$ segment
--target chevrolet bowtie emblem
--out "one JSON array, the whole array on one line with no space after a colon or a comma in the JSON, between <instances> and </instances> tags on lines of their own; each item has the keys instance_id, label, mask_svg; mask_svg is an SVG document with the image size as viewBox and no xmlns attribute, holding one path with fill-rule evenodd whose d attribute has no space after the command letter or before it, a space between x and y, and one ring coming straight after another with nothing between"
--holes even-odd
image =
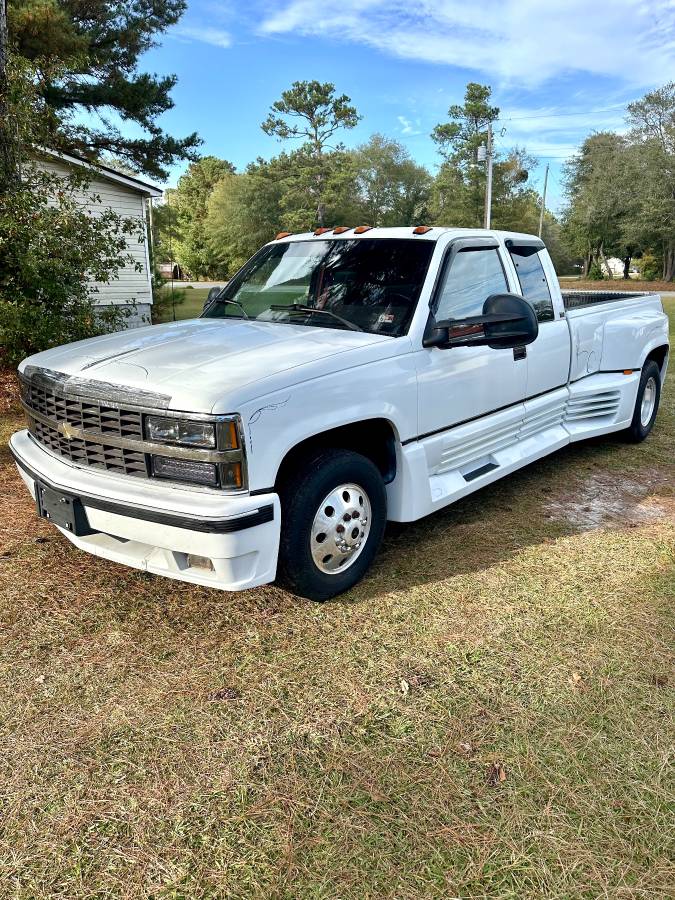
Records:
<instances>
[{"instance_id":1,"label":"chevrolet bowtie emblem","mask_svg":"<svg viewBox=\"0 0 675 900\"><path fill-rule=\"evenodd\" d=\"M76 430L68 421L59 422L57 427L60 434L68 440L72 440L76 434Z\"/></svg>"}]
</instances>

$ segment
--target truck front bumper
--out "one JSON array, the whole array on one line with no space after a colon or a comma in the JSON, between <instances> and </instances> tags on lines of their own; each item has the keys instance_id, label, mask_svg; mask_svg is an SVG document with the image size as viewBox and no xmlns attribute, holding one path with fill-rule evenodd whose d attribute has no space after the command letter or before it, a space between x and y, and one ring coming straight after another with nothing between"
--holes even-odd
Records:
<instances>
[{"instance_id":1,"label":"truck front bumper","mask_svg":"<svg viewBox=\"0 0 675 900\"><path fill-rule=\"evenodd\" d=\"M126 476L118 476L73 466L41 448L25 430L13 434L9 445L19 472L40 510L48 508L38 500L38 491L42 488L52 501L57 500L78 511L77 526L53 520L59 518L53 506L51 519L60 532L79 548L96 555L155 574L225 590L240 590L271 582L275 579L280 532L280 508L278 494L270 493L255 496L223 494Z\"/></svg>"}]
</instances>

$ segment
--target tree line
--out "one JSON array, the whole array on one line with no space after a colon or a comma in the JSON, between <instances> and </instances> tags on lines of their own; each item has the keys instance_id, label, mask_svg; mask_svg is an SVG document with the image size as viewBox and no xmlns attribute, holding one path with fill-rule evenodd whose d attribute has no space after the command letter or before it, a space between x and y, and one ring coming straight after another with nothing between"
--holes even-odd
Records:
<instances>
[{"instance_id":1,"label":"tree line","mask_svg":"<svg viewBox=\"0 0 675 900\"><path fill-rule=\"evenodd\" d=\"M488 126L497 123L501 111L491 103L491 87L469 82L462 103L450 106L447 121L438 124L430 135L439 150L439 166L435 175L417 163L401 143L380 133L353 150L332 141L362 119L349 97L337 94L333 83L295 82L272 107L261 128L287 145L272 159L258 158L238 173L230 162L209 155L191 164L174 189L168 191L158 217L160 251L165 260L174 260L193 277L225 278L233 273L258 247L280 230L305 231L328 224L412 225L421 223L479 228L483 222L486 167L477 161L479 145L485 144ZM675 83L670 83L627 106L628 133L603 132L591 134L564 168L565 207L559 217L545 210L542 234L560 274L580 274L588 278L611 277L608 258L621 257L627 279L633 261L639 261L642 278L671 281L675 276ZM537 161L520 147L494 156L492 227L537 233L542 198L530 183Z\"/></svg>"},{"instance_id":2,"label":"tree line","mask_svg":"<svg viewBox=\"0 0 675 900\"><path fill-rule=\"evenodd\" d=\"M672 281L675 277L675 81L662 86L627 106L627 134L605 131L590 135L566 167L565 185L568 203L564 216L564 236L571 253L581 258L584 276L599 277L607 270L607 257L615 256L624 260L624 277L628 277L631 261L639 257L642 278Z\"/></svg>"},{"instance_id":3,"label":"tree line","mask_svg":"<svg viewBox=\"0 0 675 900\"><path fill-rule=\"evenodd\" d=\"M261 126L270 139L281 141L280 152L268 159L258 158L239 171L228 161L199 154L200 137L168 135L159 124L159 116L171 107L175 76L155 76L141 70L141 58L184 13L185 0L0 0L0 356L12 361L35 350L98 332L118 324L115 309L97 310L86 279L112 280L127 260L125 239L139 224L109 212L103 217L90 217L80 203L87 186L81 173L63 181L29 164L40 146L63 151L161 180L173 164L184 159L190 167L156 213L158 258L175 259L194 276L226 277L279 230L299 231L330 224L482 226L486 172L476 153L500 115L488 86L469 83L462 102L453 105L431 134L440 155L435 173L418 164L400 142L379 133L352 150L341 141L362 118L353 102L328 82L296 82L273 104ZM559 218L546 211L542 232L559 272L573 272L575 263L590 277L602 277L609 255L621 256L627 269L637 258L645 278L675 278L675 83L670 83L629 105L626 133L603 132L589 136L566 169L567 206ZM541 200L530 178L537 161L517 147L494 158L493 227L536 233ZM133 135L120 129L113 120L134 124Z\"/></svg>"},{"instance_id":4,"label":"tree line","mask_svg":"<svg viewBox=\"0 0 675 900\"><path fill-rule=\"evenodd\" d=\"M238 173L230 162L210 155L192 163L156 214L159 252L163 261L174 261L194 278L226 278L279 230L304 231L327 225L364 224L379 226L430 224L482 227L486 176L485 164L477 162L478 147L485 142L487 125L496 122L501 110L491 104L491 87L471 82L467 85L463 103L450 106L447 121L437 125L431 135L439 150L440 164L435 175L414 160L402 143L377 132L364 144L350 150L338 139L362 119L349 97L338 95L334 84L315 81L295 82L274 104L261 126L264 132L285 144L280 153L269 159L258 158ZM493 228L537 231L541 199L528 180L537 162L517 147L496 157L493 170ZM559 266L570 268L571 261L562 240L560 224L552 214L546 213L543 233Z\"/></svg>"}]
</instances>

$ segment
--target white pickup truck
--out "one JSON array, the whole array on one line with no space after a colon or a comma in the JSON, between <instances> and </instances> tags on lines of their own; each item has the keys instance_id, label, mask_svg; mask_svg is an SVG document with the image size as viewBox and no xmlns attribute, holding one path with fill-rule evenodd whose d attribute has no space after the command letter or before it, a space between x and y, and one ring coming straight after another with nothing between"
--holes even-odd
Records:
<instances>
[{"instance_id":1,"label":"white pickup truck","mask_svg":"<svg viewBox=\"0 0 675 900\"><path fill-rule=\"evenodd\" d=\"M263 247L206 306L200 318L103 336L39 353L20 364L20 381L28 428L11 436L11 451L39 512L80 549L157 574L232 591L280 580L300 595L321 601L349 589L363 576L378 550L387 520L406 522L419 519L572 442L614 431L641 442L653 427L668 359L667 319L658 295L602 292L562 294L544 243L525 234L450 228L362 228L283 234Z\"/></svg>"}]
</instances>

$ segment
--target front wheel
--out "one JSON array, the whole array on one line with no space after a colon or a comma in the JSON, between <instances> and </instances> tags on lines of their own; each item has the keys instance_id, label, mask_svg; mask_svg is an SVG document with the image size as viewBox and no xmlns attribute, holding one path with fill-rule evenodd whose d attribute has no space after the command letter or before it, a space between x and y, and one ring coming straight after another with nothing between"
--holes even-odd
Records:
<instances>
[{"instance_id":1,"label":"front wheel","mask_svg":"<svg viewBox=\"0 0 675 900\"><path fill-rule=\"evenodd\" d=\"M637 394L633 417L630 427L624 433L627 440L634 443L638 443L644 440L652 429L658 410L660 398L661 386L660 370L655 360L649 360L643 368Z\"/></svg>"},{"instance_id":2,"label":"front wheel","mask_svg":"<svg viewBox=\"0 0 675 900\"><path fill-rule=\"evenodd\" d=\"M320 450L302 459L280 490L282 519L279 561L279 581L297 594L315 601L323 601L346 591L360 580L370 565L380 545L386 522L386 492L381 473L369 459L348 450Z\"/></svg>"}]
</instances>

